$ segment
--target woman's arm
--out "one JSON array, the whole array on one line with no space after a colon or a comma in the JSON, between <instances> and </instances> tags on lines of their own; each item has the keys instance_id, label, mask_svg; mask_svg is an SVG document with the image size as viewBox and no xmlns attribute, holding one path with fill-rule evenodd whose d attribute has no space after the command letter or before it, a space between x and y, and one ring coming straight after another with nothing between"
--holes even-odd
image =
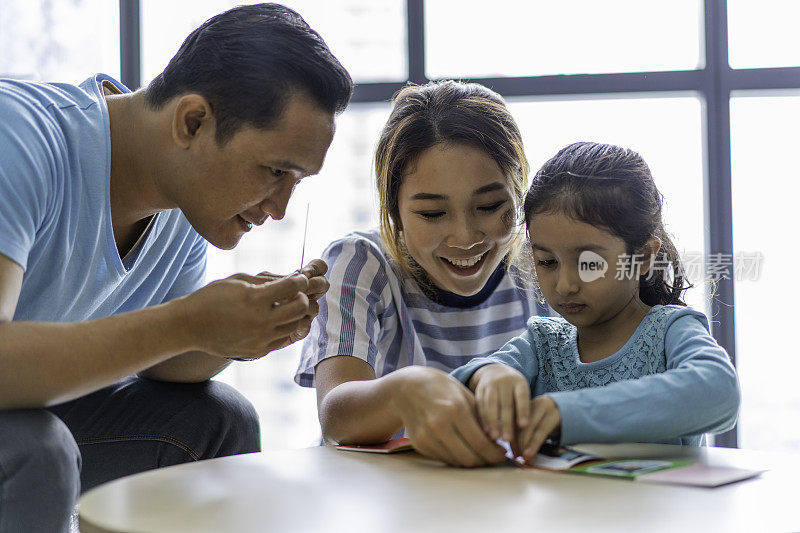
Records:
<instances>
[{"instance_id":1,"label":"woman's arm","mask_svg":"<svg viewBox=\"0 0 800 533\"><path fill-rule=\"evenodd\" d=\"M459 466L477 466L501 462L505 459L503 449L489 440L478 422L474 397L466 387L444 372L423 366L406 367L376 379L372 367L363 360L349 356L337 356L320 361L315 370L319 417L326 443L368 444L387 441L400 428L405 427L416 449L425 455Z\"/></svg>"},{"instance_id":2,"label":"woman's arm","mask_svg":"<svg viewBox=\"0 0 800 533\"><path fill-rule=\"evenodd\" d=\"M316 367L315 372L318 412L324 440L327 444L348 444L355 443L368 444L385 442L403 426L400 418L389 407L389 393L386 379L376 379L373 368L364 360L350 356L339 356L323 360Z\"/></svg>"}]
</instances>

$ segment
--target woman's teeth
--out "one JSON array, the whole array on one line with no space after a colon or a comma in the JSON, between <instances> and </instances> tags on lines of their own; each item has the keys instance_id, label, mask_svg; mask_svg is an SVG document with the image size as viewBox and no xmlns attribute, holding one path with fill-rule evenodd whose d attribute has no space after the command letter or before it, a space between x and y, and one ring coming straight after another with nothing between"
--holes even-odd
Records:
<instances>
[{"instance_id":1,"label":"woman's teeth","mask_svg":"<svg viewBox=\"0 0 800 533\"><path fill-rule=\"evenodd\" d=\"M485 254L482 254L473 258L467 259L457 259L443 258L452 264L460 268L469 268L473 266L479 262Z\"/></svg>"}]
</instances>

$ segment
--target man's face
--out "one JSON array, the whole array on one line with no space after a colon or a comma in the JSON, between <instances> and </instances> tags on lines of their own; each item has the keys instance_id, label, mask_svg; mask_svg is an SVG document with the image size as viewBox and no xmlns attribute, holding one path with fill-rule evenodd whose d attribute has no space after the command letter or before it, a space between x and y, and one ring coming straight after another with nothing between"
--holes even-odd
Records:
<instances>
[{"instance_id":1,"label":"man's face","mask_svg":"<svg viewBox=\"0 0 800 533\"><path fill-rule=\"evenodd\" d=\"M223 249L232 249L253 225L261 225L267 218L282 219L294 188L301 179L319 172L333 137L335 128L333 115L319 108L313 100L300 96L293 96L286 105L283 115L275 126L265 131L247 126L242 127L221 147L215 143L213 128L206 128L192 144L190 158L179 180L183 190L172 191L175 201L195 229L212 244Z\"/></svg>"}]
</instances>

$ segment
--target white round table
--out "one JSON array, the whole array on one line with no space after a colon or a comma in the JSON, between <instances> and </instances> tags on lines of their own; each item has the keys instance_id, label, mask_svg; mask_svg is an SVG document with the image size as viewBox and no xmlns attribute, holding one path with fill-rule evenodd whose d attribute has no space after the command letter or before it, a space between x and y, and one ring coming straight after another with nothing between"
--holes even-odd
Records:
<instances>
[{"instance_id":1,"label":"white round table","mask_svg":"<svg viewBox=\"0 0 800 533\"><path fill-rule=\"evenodd\" d=\"M339 451L332 446L236 456L159 469L116 480L87 492L79 501L80 525L82 533L109 532L171 533L299 531L409 533L535 530L561 533L567 531L644 531L653 532L726 531L800 531L800 457L717 448L698 448L658 445L633 444L625 445L584 445L579 448L607 457L685 458L709 464L770 470L753 479L713 489L651 484L518 468L509 465L472 469L453 468L411 452L388 455Z\"/></svg>"}]
</instances>

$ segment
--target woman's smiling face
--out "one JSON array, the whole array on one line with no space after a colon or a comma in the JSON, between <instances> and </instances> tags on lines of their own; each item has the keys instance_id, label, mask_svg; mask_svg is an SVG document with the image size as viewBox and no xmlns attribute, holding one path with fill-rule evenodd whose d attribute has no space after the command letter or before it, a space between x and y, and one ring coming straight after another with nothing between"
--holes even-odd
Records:
<instances>
[{"instance_id":1,"label":"woman's smiling face","mask_svg":"<svg viewBox=\"0 0 800 533\"><path fill-rule=\"evenodd\" d=\"M473 295L481 290L508 251L512 239L515 204L509 181L495 161L483 151L469 145L448 143L436 145L426 150L406 170L398 197L399 216L405 244L411 256L424 270L431 281L439 288L463 296Z\"/></svg>"}]
</instances>

